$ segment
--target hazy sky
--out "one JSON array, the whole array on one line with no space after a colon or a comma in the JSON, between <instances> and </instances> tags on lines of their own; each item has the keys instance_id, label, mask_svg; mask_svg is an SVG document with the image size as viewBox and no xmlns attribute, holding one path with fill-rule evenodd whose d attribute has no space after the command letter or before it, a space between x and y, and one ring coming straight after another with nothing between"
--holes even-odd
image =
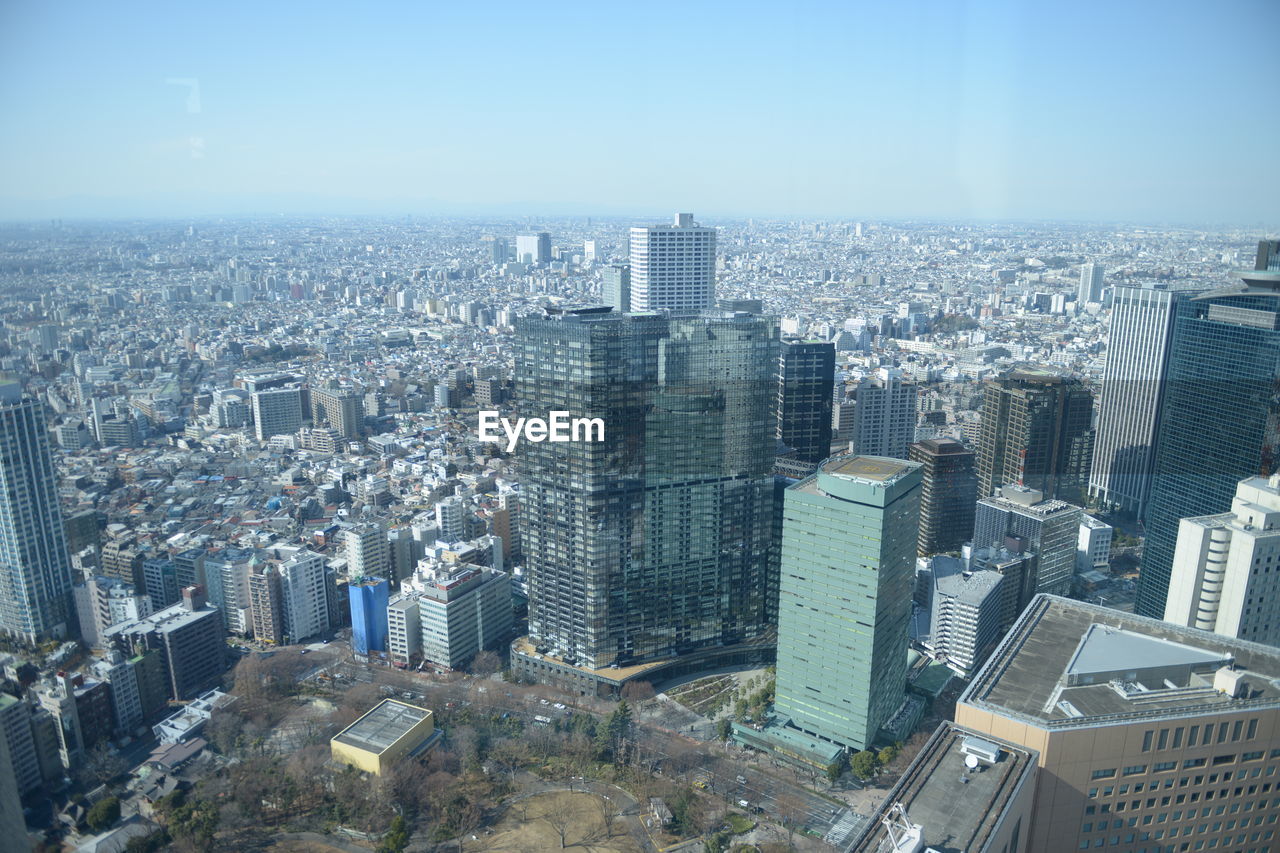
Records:
<instances>
[{"instance_id":1,"label":"hazy sky","mask_svg":"<svg viewBox=\"0 0 1280 853\"><path fill-rule=\"evenodd\" d=\"M0 7L0 217L284 212L609 213L691 210L703 217L736 215L1033 218L1270 224L1280 223L1280 46L1275 35L1276 0L1003 2L667 2L235 3L60 2L8 0Z\"/></svg>"}]
</instances>

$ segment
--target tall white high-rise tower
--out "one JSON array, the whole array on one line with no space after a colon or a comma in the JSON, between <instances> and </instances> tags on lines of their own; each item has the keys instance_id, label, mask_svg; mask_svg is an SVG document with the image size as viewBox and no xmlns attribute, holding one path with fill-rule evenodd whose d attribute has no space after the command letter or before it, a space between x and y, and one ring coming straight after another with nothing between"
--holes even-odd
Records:
<instances>
[{"instance_id":1,"label":"tall white high-rise tower","mask_svg":"<svg viewBox=\"0 0 1280 853\"><path fill-rule=\"evenodd\" d=\"M1142 515L1150 488L1157 421L1164 395L1174 317L1178 300L1193 297L1197 292L1126 286L1115 288L1109 331L1109 337L1088 493L1106 505L1117 507Z\"/></svg>"},{"instance_id":2,"label":"tall white high-rise tower","mask_svg":"<svg viewBox=\"0 0 1280 853\"><path fill-rule=\"evenodd\" d=\"M1267 478L1255 477L1240 481L1230 513L1181 519L1163 616L1165 621L1270 645L1280 645L1280 618L1274 606L1275 596L1280 586L1280 473Z\"/></svg>"},{"instance_id":3,"label":"tall white high-rise tower","mask_svg":"<svg viewBox=\"0 0 1280 853\"><path fill-rule=\"evenodd\" d=\"M633 312L668 310L681 313L698 312L714 305L716 241L716 229L697 225L689 213L676 214L673 224L631 228L630 237L631 292L630 307Z\"/></svg>"},{"instance_id":4,"label":"tall white high-rise tower","mask_svg":"<svg viewBox=\"0 0 1280 853\"><path fill-rule=\"evenodd\" d=\"M56 474L51 456L42 403L22 395L21 385L14 380L0 381L0 632L34 643L50 638L66 636L74 630L74 613L71 606L71 572L56 487Z\"/></svg>"},{"instance_id":5,"label":"tall white high-rise tower","mask_svg":"<svg viewBox=\"0 0 1280 853\"><path fill-rule=\"evenodd\" d=\"M1077 295L1077 310L1082 309L1087 302L1100 302L1102 294L1104 271L1103 265L1093 263L1087 263L1082 266Z\"/></svg>"}]
</instances>

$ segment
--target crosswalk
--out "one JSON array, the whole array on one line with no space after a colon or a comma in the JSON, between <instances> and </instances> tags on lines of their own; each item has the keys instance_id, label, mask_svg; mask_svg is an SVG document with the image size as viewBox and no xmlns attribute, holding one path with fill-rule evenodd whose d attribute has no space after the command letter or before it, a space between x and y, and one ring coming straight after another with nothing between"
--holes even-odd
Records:
<instances>
[{"instance_id":1,"label":"crosswalk","mask_svg":"<svg viewBox=\"0 0 1280 853\"><path fill-rule=\"evenodd\" d=\"M846 808L838 817L834 824L824 837L824 841L836 847L841 847L846 840L860 830L867 821L867 817L856 813Z\"/></svg>"}]
</instances>

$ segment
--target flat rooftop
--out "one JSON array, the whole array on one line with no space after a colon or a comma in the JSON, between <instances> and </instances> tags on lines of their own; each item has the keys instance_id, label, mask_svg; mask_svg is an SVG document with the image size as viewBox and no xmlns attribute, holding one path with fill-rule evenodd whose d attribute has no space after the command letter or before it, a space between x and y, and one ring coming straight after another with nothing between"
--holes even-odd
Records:
<instances>
[{"instance_id":1,"label":"flat rooftop","mask_svg":"<svg viewBox=\"0 0 1280 853\"><path fill-rule=\"evenodd\" d=\"M859 455L836 457L819 467L825 473L875 482L886 482L914 469L917 466L884 457L872 457Z\"/></svg>"},{"instance_id":2,"label":"flat rooftop","mask_svg":"<svg viewBox=\"0 0 1280 853\"><path fill-rule=\"evenodd\" d=\"M395 700L385 699L337 735L333 740L375 754L380 754L405 736L416 725L431 715L429 710Z\"/></svg>"},{"instance_id":3,"label":"flat rooftop","mask_svg":"<svg viewBox=\"0 0 1280 853\"><path fill-rule=\"evenodd\" d=\"M1021 782L1036 771L1037 752L970 731L953 723L943 722L871 817L862 832L846 850L858 853L889 853L893 848L881 819L895 803L902 803L911 822L921 826L923 844L941 851L981 851ZM980 763L981 770L966 770L963 746L966 739L999 749L998 761L991 765Z\"/></svg>"},{"instance_id":4,"label":"flat rooftop","mask_svg":"<svg viewBox=\"0 0 1280 853\"><path fill-rule=\"evenodd\" d=\"M1280 649L1054 596L1037 595L958 701L979 709L997 712L1044 728L1113 724L1131 718L1190 716L1249 709L1280 708ZM1214 673L1224 665L1242 673L1248 694L1236 699L1212 689Z\"/></svg>"}]
</instances>

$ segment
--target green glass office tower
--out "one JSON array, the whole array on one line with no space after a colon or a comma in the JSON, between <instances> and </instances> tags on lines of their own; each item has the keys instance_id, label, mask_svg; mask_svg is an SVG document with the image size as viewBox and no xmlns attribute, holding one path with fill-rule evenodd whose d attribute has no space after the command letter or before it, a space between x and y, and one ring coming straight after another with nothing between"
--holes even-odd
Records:
<instances>
[{"instance_id":1,"label":"green glass office tower","mask_svg":"<svg viewBox=\"0 0 1280 853\"><path fill-rule=\"evenodd\" d=\"M821 464L816 474L790 487L785 495L779 603L776 696L775 709L778 721L815 738L852 750L865 749L903 702L919 516L921 464L891 458L853 455L834 457Z\"/></svg>"},{"instance_id":2,"label":"green glass office tower","mask_svg":"<svg viewBox=\"0 0 1280 853\"><path fill-rule=\"evenodd\" d=\"M520 415L546 418L552 410L605 421L603 441L522 442L518 450L522 481L521 532L529 589L529 640L538 653L572 666L594 670L663 659L701 648L739 643L767 632L767 583L779 335L775 319L729 312L687 318L648 314L621 315L599 307L518 321L515 382Z\"/></svg>"},{"instance_id":3,"label":"green glass office tower","mask_svg":"<svg viewBox=\"0 0 1280 853\"><path fill-rule=\"evenodd\" d=\"M1146 514L1146 539L1134 610L1140 615L1163 618L1180 519L1230 511L1237 481L1253 475L1267 476L1277 470L1280 452L1280 270L1280 243L1262 242L1255 270L1240 273L1243 285L1179 301L1175 321L1164 401L1157 431L1152 483Z\"/></svg>"}]
</instances>

